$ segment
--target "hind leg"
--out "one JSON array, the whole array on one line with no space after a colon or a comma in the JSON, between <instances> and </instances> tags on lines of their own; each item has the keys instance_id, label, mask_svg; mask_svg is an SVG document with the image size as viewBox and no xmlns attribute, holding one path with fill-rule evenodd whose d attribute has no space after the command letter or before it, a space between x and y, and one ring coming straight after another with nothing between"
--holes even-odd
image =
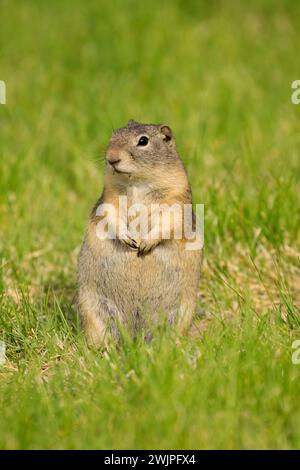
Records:
<instances>
[{"instance_id":1,"label":"hind leg","mask_svg":"<svg viewBox=\"0 0 300 470\"><path fill-rule=\"evenodd\" d=\"M201 252L197 251L191 252L186 251L183 257L183 276L181 288L180 304L177 316L177 326L180 334L185 334L189 329L193 320L196 308L198 287L200 274L201 258Z\"/></svg>"},{"instance_id":2,"label":"hind leg","mask_svg":"<svg viewBox=\"0 0 300 470\"><path fill-rule=\"evenodd\" d=\"M107 347L110 341L111 337L109 325L107 321L105 321L107 315L102 311L98 301L97 294L90 289L85 289L83 288L79 290L79 309L81 321L87 342L90 347L100 348L98 347Z\"/></svg>"},{"instance_id":3,"label":"hind leg","mask_svg":"<svg viewBox=\"0 0 300 470\"><path fill-rule=\"evenodd\" d=\"M195 302L191 302L190 300L184 299L181 304L178 311L176 324L179 334L182 335L188 332L188 331L193 321L196 304Z\"/></svg>"}]
</instances>

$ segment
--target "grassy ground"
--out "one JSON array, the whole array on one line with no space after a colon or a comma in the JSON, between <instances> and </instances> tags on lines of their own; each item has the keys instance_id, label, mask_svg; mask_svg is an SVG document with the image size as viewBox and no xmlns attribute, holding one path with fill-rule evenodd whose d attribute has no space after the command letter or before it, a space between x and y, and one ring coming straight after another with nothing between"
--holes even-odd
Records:
<instances>
[{"instance_id":1,"label":"grassy ground","mask_svg":"<svg viewBox=\"0 0 300 470\"><path fill-rule=\"evenodd\" d=\"M299 128L300 106L291 104L291 81L300 79L299 36L300 3L289 1L164 1L142 2L132 1L0 1L0 78L7 84L7 104L0 107L0 147L1 287L0 338L7 344L7 362L0 367L0 448L300 448L300 366L291 364L292 341L300 337L299 296L300 286L299 256ZM206 204L205 261L198 295L203 315L198 317L189 337L178 339L170 331L159 331L151 345L125 338L123 348L104 355L86 349L73 306L76 258L90 208L101 191L103 167L98 159L114 127L122 126L130 118L146 122L165 122L172 127L190 177L195 202Z\"/></svg>"}]
</instances>

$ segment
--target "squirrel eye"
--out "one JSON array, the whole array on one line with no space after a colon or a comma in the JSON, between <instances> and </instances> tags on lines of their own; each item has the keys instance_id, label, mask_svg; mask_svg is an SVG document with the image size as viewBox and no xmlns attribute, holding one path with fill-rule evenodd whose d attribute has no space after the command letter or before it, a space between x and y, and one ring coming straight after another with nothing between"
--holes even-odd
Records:
<instances>
[{"instance_id":1,"label":"squirrel eye","mask_svg":"<svg viewBox=\"0 0 300 470\"><path fill-rule=\"evenodd\" d=\"M146 136L141 136L139 140L137 145L140 146L146 146L148 144L149 140L150 139Z\"/></svg>"}]
</instances>

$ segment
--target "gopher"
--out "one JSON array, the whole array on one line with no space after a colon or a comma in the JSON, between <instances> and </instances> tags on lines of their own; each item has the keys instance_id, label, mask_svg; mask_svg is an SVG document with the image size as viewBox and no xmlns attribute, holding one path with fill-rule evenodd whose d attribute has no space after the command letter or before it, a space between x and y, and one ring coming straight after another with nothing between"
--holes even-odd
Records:
<instances>
[{"instance_id":1,"label":"gopher","mask_svg":"<svg viewBox=\"0 0 300 470\"><path fill-rule=\"evenodd\" d=\"M91 214L78 259L78 305L81 320L88 344L92 346L107 346L109 342L118 339L119 324L135 332L141 329L150 337L161 319L177 326L181 334L187 331L191 323L195 311L202 253L201 248L187 250L187 244L192 238L178 232L183 231L184 217L180 217L178 209L191 208L191 191L187 175L182 162L177 152L173 135L169 125L143 124L130 120L126 126L113 132L106 154L104 189ZM143 225L144 231L133 233L132 227L138 228L134 216L138 211L130 211L132 207L138 208L143 206L143 216L139 225ZM158 211L155 219L150 213L153 207L177 207L176 211L169 211L169 217L165 217L165 213ZM166 237L163 229L166 224L168 218L169 230ZM126 208L121 209L120 198L126 201ZM195 227L195 217L193 213L193 227ZM102 230L105 224L108 231ZM105 211L110 207L114 211ZM102 227L99 234L99 223Z\"/></svg>"}]
</instances>

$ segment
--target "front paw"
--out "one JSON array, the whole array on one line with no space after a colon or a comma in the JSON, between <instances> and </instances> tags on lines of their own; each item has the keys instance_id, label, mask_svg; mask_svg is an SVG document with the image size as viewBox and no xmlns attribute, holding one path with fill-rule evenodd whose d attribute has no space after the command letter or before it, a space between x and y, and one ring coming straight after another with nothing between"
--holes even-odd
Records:
<instances>
[{"instance_id":1,"label":"front paw","mask_svg":"<svg viewBox=\"0 0 300 470\"><path fill-rule=\"evenodd\" d=\"M126 235L119 239L122 244L127 247L131 249L132 250L137 251L138 249L138 245L136 241L128 235Z\"/></svg>"},{"instance_id":2,"label":"front paw","mask_svg":"<svg viewBox=\"0 0 300 470\"><path fill-rule=\"evenodd\" d=\"M160 240L141 240L141 241L138 247L138 254L137 252L138 257L143 256L149 253L158 245L159 241Z\"/></svg>"}]
</instances>

